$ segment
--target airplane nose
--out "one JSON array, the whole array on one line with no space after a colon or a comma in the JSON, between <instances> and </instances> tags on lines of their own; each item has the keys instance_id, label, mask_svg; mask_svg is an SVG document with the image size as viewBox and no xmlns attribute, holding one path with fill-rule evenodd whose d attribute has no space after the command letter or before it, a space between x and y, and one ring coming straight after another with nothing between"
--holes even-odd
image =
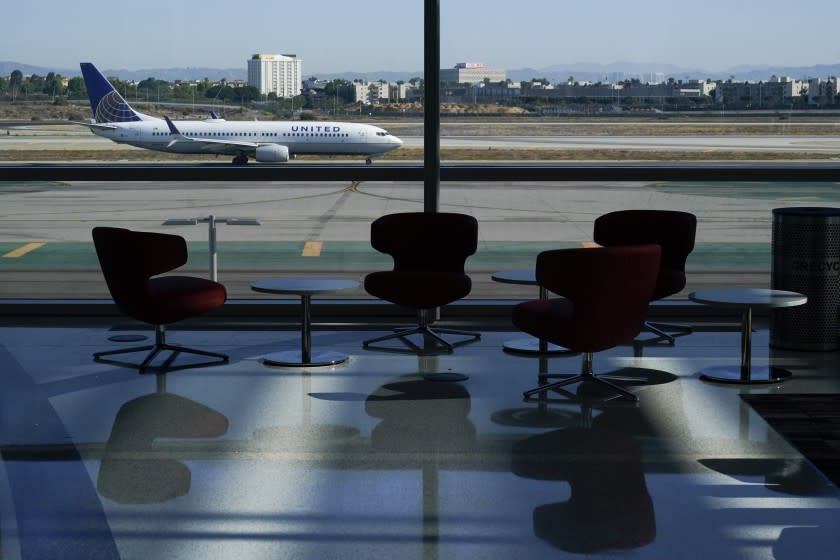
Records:
<instances>
[{"instance_id":1,"label":"airplane nose","mask_svg":"<svg viewBox=\"0 0 840 560\"><path fill-rule=\"evenodd\" d=\"M403 145L403 141L399 138L395 136L391 136L392 142L397 146L401 146Z\"/></svg>"}]
</instances>

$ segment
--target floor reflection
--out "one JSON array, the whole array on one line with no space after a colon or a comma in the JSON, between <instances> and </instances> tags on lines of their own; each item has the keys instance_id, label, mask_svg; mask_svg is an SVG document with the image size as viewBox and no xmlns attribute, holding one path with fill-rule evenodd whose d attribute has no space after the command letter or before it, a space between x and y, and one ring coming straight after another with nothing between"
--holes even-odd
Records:
<instances>
[{"instance_id":1,"label":"floor reflection","mask_svg":"<svg viewBox=\"0 0 840 560\"><path fill-rule=\"evenodd\" d=\"M541 505L533 510L533 528L536 536L563 550L578 553L590 553L614 549L627 549L641 547L653 541L657 535L653 503L646 485L639 442L626 434L598 427L557 430L522 440L512 447L512 470L516 475L530 479L566 481L572 490L568 501Z\"/></svg>"},{"instance_id":2,"label":"floor reflection","mask_svg":"<svg viewBox=\"0 0 840 560\"><path fill-rule=\"evenodd\" d=\"M167 456L166 450L155 445L160 438L190 439L219 437L228 431L228 418L219 412L193 400L166 391L166 374L156 374L156 392L130 400L122 405L116 415L110 435L106 443L97 481L97 490L101 495L119 503L128 504L146 504L163 502L188 494L192 477L189 468L182 462Z\"/></svg>"}]
</instances>

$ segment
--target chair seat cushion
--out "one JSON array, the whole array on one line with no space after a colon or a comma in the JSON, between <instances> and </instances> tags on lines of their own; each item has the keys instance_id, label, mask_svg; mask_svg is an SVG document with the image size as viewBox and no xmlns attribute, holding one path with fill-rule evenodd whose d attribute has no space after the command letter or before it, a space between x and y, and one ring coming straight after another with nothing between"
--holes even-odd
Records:
<instances>
[{"instance_id":1,"label":"chair seat cushion","mask_svg":"<svg viewBox=\"0 0 840 560\"><path fill-rule=\"evenodd\" d=\"M221 306L226 301L226 290L222 284L204 278L174 275L154 278L150 279L148 286L148 299L140 303L140 308L135 310L132 314L139 319L154 324L167 324L204 313Z\"/></svg>"},{"instance_id":2,"label":"chair seat cushion","mask_svg":"<svg viewBox=\"0 0 840 560\"><path fill-rule=\"evenodd\" d=\"M393 303L407 306L418 309L427 309L447 304L462 298L469 294L471 290L471 280L469 276L463 273L408 270L406 271L381 271L368 274L364 281L364 288L370 294L376 297Z\"/></svg>"},{"instance_id":3,"label":"chair seat cushion","mask_svg":"<svg viewBox=\"0 0 840 560\"><path fill-rule=\"evenodd\" d=\"M512 317L513 324L518 328L527 333L548 340L558 331L558 327L562 329L563 323L572 317L574 305L568 298L560 298L533 300L518 304L513 308Z\"/></svg>"}]
</instances>

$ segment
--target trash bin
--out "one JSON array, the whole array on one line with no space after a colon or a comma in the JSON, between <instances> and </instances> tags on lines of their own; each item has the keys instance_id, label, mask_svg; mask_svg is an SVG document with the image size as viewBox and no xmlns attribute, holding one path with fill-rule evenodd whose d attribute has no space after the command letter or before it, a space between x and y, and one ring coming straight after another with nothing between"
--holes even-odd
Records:
<instances>
[{"instance_id":1,"label":"trash bin","mask_svg":"<svg viewBox=\"0 0 840 560\"><path fill-rule=\"evenodd\" d=\"M840 331L838 317L840 310L840 208L810 207L773 208L771 288L802 293L808 297L808 303L802 306L772 310L770 317L770 346L783 349L822 351L836 350L840 345Z\"/></svg>"}]
</instances>

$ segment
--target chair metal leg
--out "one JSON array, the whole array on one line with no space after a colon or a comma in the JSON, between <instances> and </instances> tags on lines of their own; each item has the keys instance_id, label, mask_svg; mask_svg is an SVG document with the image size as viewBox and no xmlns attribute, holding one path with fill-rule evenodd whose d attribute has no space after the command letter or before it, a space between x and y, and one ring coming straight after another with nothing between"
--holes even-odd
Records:
<instances>
[{"instance_id":1,"label":"chair metal leg","mask_svg":"<svg viewBox=\"0 0 840 560\"><path fill-rule=\"evenodd\" d=\"M693 332L692 326L681 325L647 321L644 327L660 337L667 339L669 345L673 345L675 342L675 337L662 329L668 329L683 334L689 334Z\"/></svg>"},{"instance_id":2,"label":"chair metal leg","mask_svg":"<svg viewBox=\"0 0 840 560\"><path fill-rule=\"evenodd\" d=\"M410 328L405 328L397 330L397 332L372 339L366 340L363 342L363 346L366 347L372 344L383 341L395 338L401 338L408 335L421 333L422 329L419 327L412 327Z\"/></svg>"},{"instance_id":3,"label":"chair metal leg","mask_svg":"<svg viewBox=\"0 0 840 560\"><path fill-rule=\"evenodd\" d=\"M94 359L99 359L100 357L107 356L144 351L148 351L156 347L153 345L145 345L143 346L119 349L99 352L93 353Z\"/></svg>"}]
</instances>

